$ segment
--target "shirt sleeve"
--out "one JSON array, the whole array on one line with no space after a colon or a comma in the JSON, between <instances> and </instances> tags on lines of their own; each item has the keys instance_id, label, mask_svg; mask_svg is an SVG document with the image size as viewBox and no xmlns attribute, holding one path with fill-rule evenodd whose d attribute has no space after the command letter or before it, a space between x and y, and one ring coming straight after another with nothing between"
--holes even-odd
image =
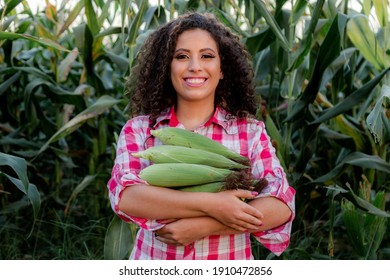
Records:
<instances>
[{"instance_id":1,"label":"shirt sleeve","mask_svg":"<svg viewBox=\"0 0 390 280\"><path fill-rule=\"evenodd\" d=\"M138 176L139 172L151 163L149 161L132 156L131 154L145 149L149 131L144 128L149 126L148 121L137 118L128 121L122 129L117 142L116 151L116 156L109 181L107 185L108 189L108 194L111 206L113 210L120 218L126 222L132 222L145 229L150 230L156 230L162 227L163 225L154 220L145 219L128 215L120 210L118 206L123 192L128 187L130 187L135 184L143 184L147 183Z\"/></svg>"},{"instance_id":2,"label":"shirt sleeve","mask_svg":"<svg viewBox=\"0 0 390 280\"><path fill-rule=\"evenodd\" d=\"M270 230L254 233L253 236L268 249L278 256L288 247L290 240L290 236L292 227L292 223L295 216L295 191L289 184L287 180L286 174L277 157L275 149L267 133L263 122L257 122L250 125L248 141L248 144L251 149L250 157L252 165L252 172L255 178L266 178L268 182L268 186L264 188L258 197L265 197L272 196L278 198L290 208L292 214L288 222L276 228Z\"/></svg>"}]
</instances>

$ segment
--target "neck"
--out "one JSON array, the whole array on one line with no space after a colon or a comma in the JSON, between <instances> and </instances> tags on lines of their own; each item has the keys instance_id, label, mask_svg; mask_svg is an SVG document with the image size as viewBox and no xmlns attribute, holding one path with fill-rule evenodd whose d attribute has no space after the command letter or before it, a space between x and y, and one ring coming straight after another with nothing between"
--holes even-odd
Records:
<instances>
[{"instance_id":1,"label":"neck","mask_svg":"<svg viewBox=\"0 0 390 280\"><path fill-rule=\"evenodd\" d=\"M202 104L197 106L193 104L179 103L175 111L178 121L183 124L185 128L189 130L193 130L197 128L206 122L210 119L214 112L214 104Z\"/></svg>"}]
</instances>

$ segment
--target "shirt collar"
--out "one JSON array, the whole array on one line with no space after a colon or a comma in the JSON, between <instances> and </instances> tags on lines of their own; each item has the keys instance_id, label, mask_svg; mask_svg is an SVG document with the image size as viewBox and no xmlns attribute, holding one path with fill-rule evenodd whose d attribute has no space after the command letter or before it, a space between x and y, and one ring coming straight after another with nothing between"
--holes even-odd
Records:
<instances>
[{"instance_id":1,"label":"shirt collar","mask_svg":"<svg viewBox=\"0 0 390 280\"><path fill-rule=\"evenodd\" d=\"M233 134L237 133L237 119L233 116L228 113L223 109L219 107L217 107L213 115L202 127L206 127L212 124L215 124L223 127L228 134ZM159 117L157 118L155 123L153 127L156 128L162 123L168 122L169 127L176 127L180 125L175 113L174 106L171 107L163 111Z\"/></svg>"}]
</instances>

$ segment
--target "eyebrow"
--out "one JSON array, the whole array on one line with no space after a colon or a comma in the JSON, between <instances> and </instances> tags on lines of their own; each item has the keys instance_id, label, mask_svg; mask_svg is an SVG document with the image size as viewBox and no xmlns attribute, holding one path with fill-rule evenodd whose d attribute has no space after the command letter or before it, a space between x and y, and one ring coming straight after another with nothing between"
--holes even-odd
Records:
<instances>
[{"instance_id":1,"label":"eyebrow","mask_svg":"<svg viewBox=\"0 0 390 280\"><path fill-rule=\"evenodd\" d=\"M201 52L208 51L212 51L213 53L217 53L214 49L210 48L204 48L199 51ZM176 50L175 49L175 53L180 51L189 52L191 51L188 49L181 48Z\"/></svg>"}]
</instances>

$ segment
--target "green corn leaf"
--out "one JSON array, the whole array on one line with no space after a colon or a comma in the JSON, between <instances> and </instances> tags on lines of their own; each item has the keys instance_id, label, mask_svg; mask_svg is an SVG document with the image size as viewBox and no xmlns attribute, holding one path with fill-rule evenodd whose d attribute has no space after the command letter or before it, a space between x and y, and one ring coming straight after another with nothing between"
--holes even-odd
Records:
<instances>
[{"instance_id":1,"label":"green corn leaf","mask_svg":"<svg viewBox=\"0 0 390 280\"><path fill-rule=\"evenodd\" d=\"M40 149L37 154L38 155L48 148L49 145L55 141L72 133L82 125L89 119L93 118L101 114L106 111L113 106L119 103L121 101L108 96L102 96L92 105L80 113L68 122L55 133Z\"/></svg>"},{"instance_id":2,"label":"green corn leaf","mask_svg":"<svg viewBox=\"0 0 390 280\"><path fill-rule=\"evenodd\" d=\"M359 166L363 168L375 169L376 170L385 172L390 174L390 163L387 162L378 156L374 155L368 155L361 152L354 152L346 157L343 161L347 164L353 165L355 166Z\"/></svg>"},{"instance_id":3,"label":"green corn leaf","mask_svg":"<svg viewBox=\"0 0 390 280\"><path fill-rule=\"evenodd\" d=\"M357 211L353 203L347 200L343 200L341 204L343 220L350 240L353 245L355 252L359 255L365 255L366 251L365 249L364 226L364 220L362 217L362 213Z\"/></svg>"},{"instance_id":4,"label":"green corn leaf","mask_svg":"<svg viewBox=\"0 0 390 280\"><path fill-rule=\"evenodd\" d=\"M36 78L41 78L41 79L49 81L53 83L55 82L49 75L38 68L36 67L22 66L24 67L9 67L8 70L13 70L25 72L25 74L30 74L36 76Z\"/></svg>"},{"instance_id":5,"label":"green corn leaf","mask_svg":"<svg viewBox=\"0 0 390 280\"><path fill-rule=\"evenodd\" d=\"M66 207L64 211L65 216L67 216L69 214L71 203L77 196L77 195L93 183L97 176L98 175L89 175L85 177L84 177L80 184L77 185L74 189L72 193L67 202Z\"/></svg>"},{"instance_id":6,"label":"green corn leaf","mask_svg":"<svg viewBox=\"0 0 390 280\"><path fill-rule=\"evenodd\" d=\"M21 73L22 72L18 71L9 78L2 83L0 85L0 96L5 92L6 92L9 87L15 82L18 80L21 75Z\"/></svg>"},{"instance_id":7,"label":"green corn leaf","mask_svg":"<svg viewBox=\"0 0 390 280\"><path fill-rule=\"evenodd\" d=\"M22 181L6 174L4 175L20 190L26 195L33 208L34 219L38 218L39 209L40 211L41 201L40 194L37 188L34 184L29 183L27 192L23 191L24 186Z\"/></svg>"},{"instance_id":8,"label":"green corn leaf","mask_svg":"<svg viewBox=\"0 0 390 280\"><path fill-rule=\"evenodd\" d=\"M390 214L383 210L377 207L368 201L360 197L353 192L348 184L347 185L347 189L345 189L339 186L331 186L325 187L328 189L334 191L338 194L345 198L352 203L357 207L366 212L369 214L375 215L379 217L389 218Z\"/></svg>"},{"instance_id":9,"label":"green corn leaf","mask_svg":"<svg viewBox=\"0 0 390 280\"><path fill-rule=\"evenodd\" d=\"M389 3L388 0L372 0L372 1L374 5L376 15L378 20L381 27L385 27L389 25L389 14L388 16L389 11L388 7Z\"/></svg>"},{"instance_id":10,"label":"green corn leaf","mask_svg":"<svg viewBox=\"0 0 390 280\"><path fill-rule=\"evenodd\" d=\"M117 216L115 215L112 220L107 230L104 245L104 259L109 260L123 260L130 251L133 246L134 242L133 233L131 229L129 224L126 223Z\"/></svg>"},{"instance_id":11,"label":"green corn leaf","mask_svg":"<svg viewBox=\"0 0 390 280\"><path fill-rule=\"evenodd\" d=\"M80 14L84 6L84 0L79 0L69 14L68 18L65 21L62 25L57 34L57 36L61 35L64 31L66 31L69 27L75 20Z\"/></svg>"},{"instance_id":12,"label":"green corn leaf","mask_svg":"<svg viewBox=\"0 0 390 280\"><path fill-rule=\"evenodd\" d=\"M311 124L317 124L325 121L338 115L351 110L355 106L359 104L365 98L372 93L373 90L386 74L390 69L390 67L379 74L379 75L352 93L341 102L333 107L324 111L322 115L314 120Z\"/></svg>"},{"instance_id":13,"label":"green corn leaf","mask_svg":"<svg viewBox=\"0 0 390 280\"><path fill-rule=\"evenodd\" d=\"M295 2L292 11L292 16L290 20L290 24L295 25L299 22L298 21L302 18L302 15L305 11L308 4L308 1L304 0L299 0ZM312 21L313 19L313 14L311 18ZM319 1L318 1L316 2L321 2Z\"/></svg>"},{"instance_id":14,"label":"green corn leaf","mask_svg":"<svg viewBox=\"0 0 390 280\"><path fill-rule=\"evenodd\" d=\"M104 118L100 118L99 121L99 133L98 144L99 148L98 155L101 155L105 153L107 145L107 133L108 135L107 127L107 123L105 119Z\"/></svg>"},{"instance_id":15,"label":"green corn leaf","mask_svg":"<svg viewBox=\"0 0 390 280\"><path fill-rule=\"evenodd\" d=\"M133 0L119 0L120 5L121 9L121 28L122 38L124 37L125 31L126 26L125 25L126 16L128 12L130 5L132 1Z\"/></svg>"},{"instance_id":16,"label":"green corn leaf","mask_svg":"<svg viewBox=\"0 0 390 280\"><path fill-rule=\"evenodd\" d=\"M364 168L372 169L388 173L390 173L390 164L378 156L374 155L368 155L361 152L353 152L347 156L328 173L322 176L317 178L310 183L313 184L317 184L321 183L329 184L345 170L349 165L358 166Z\"/></svg>"},{"instance_id":17,"label":"green corn leaf","mask_svg":"<svg viewBox=\"0 0 390 280\"><path fill-rule=\"evenodd\" d=\"M27 175L27 165L26 160L22 158L16 157L15 156L3 153L0 152L0 166L8 166L14 170L22 184L22 188L18 188L24 193L27 194L28 192L29 181ZM19 184L18 187L20 186Z\"/></svg>"},{"instance_id":18,"label":"green corn leaf","mask_svg":"<svg viewBox=\"0 0 390 280\"><path fill-rule=\"evenodd\" d=\"M105 2L100 6L101 10L102 10L100 15L99 15L97 19L98 25L100 27L102 27L104 23L110 15L110 7L112 2L117 0L105 0Z\"/></svg>"},{"instance_id":19,"label":"green corn leaf","mask_svg":"<svg viewBox=\"0 0 390 280\"><path fill-rule=\"evenodd\" d=\"M348 48L341 51L341 52L338 58L335 59L327 68L324 72L321 82L320 88L321 92L325 92L326 90L325 88L326 84L330 82L337 74L337 72L345 66L356 51L356 48Z\"/></svg>"},{"instance_id":20,"label":"green corn leaf","mask_svg":"<svg viewBox=\"0 0 390 280\"><path fill-rule=\"evenodd\" d=\"M313 14L312 13L309 26L304 33L304 37L300 43L297 50L293 53L293 60L291 64L286 71L290 72L299 67L305 59L310 51L312 47L313 38L313 34L317 25L319 19L321 15L323 5L324 5L325 0L317 1L316 2ZM298 15L303 12L302 9L304 9L307 1L298 1L293 8L298 10L294 11L293 18L294 16L293 22L295 22L299 19L295 13L298 12Z\"/></svg>"},{"instance_id":21,"label":"green corn leaf","mask_svg":"<svg viewBox=\"0 0 390 280\"><path fill-rule=\"evenodd\" d=\"M329 128L323 124L321 124L319 128L319 132L318 136L326 138L334 141L340 145L346 148L349 148L354 147L355 144L352 138L352 137L349 136L342 133L338 133L338 132L333 130Z\"/></svg>"},{"instance_id":22,"label":"green corn leaf","mask_svg":"<svg viewBox=\"0 0 390 280\"><path fill-rule=\"evenodd\" d=\"M254 0L253 2L255 6L260 13L264 18L268 25L275 35L283 49L288 52L292 51L291 50L287 39L283 33L275 19L270 13L262 0Z\"/></svg>"},{"instance_id":23,"label":"green corn leaf","mask_svg":"<svg viewBox=\"0 0 390 280\"><path fill-rule=\"evenodd\" d=\"M380 142L382 139L384 132L385 125L384 123L389 121L384 115L384 109L382 105L386 103L386 98L389 103L390 101L390 86L384 85L383 86L381 91L381 95L378 99L373 110L368 115L366 120L368 127L370 131L374 136L374 138L376 142Z\"/></svg>"},{"instance_id":24,"label":"green corn leaf","mask_svg":"<svg viewBox=\"0 0 390 280\"><path fill-rule=\"evenodd\" d=\"M220 21L226 26L230 28L236 32L238 34L239 34L244 37L244 38L248 36L246 33L229 14L219 9L213 9L213 12Z\"/></svg>"},{"instance_id":25,"label":"green corn leaf","mask_svg":"<svg viewBox=\"0 0 390 280\"><path fill-rule=\"evenodd\" d=\"M302 127L301 137L302 139L301 150L295 162L295 166L294 169L298 172L304 172L305 169L308 163L312 157L313 155L314 145L315 141L313 141L316 137L319 125L306 125ZM285 157L288 158L289 154L286 154ZM288 143L284 144L287 145Z\"/></svg>"},{"instance_id":26,"label":"green corn leaf","mask_svg":"<svg viewBox=\"0 0 390 280\"><path fill-rule=\"evenodd\" d=\"M376 254L386 232L387 218L382 216L366 214L368 212L363 212L359 209L357 209L351 201L344 201L341 203L344 222L350 239L354 246L354 249L358 256L363 259L376 259ZM378 192L376 195L372 205L378 209L384 210L385 204L385 192Z\"/></svg>"},{"instance_id":27,"label":"green corn leaf","mask_svg":"<svg viewBox=\"0 0 390 280\"><path fill-rule=\"evenodd\" d=\"M67 80L69 73L70 73L72 64L75 62L79 54L76 48L75 48L68 54L64 60L62 60L58 68L57 75L57 79L59 82L63 82Z\"/></svg>"},{"instance_id":28,"label":"green corn leaf","mask_svg":"<svg viewBox=\"0 0 390 280\"><path fill-rule=\"evenodd\" d=\"M9 166L17 174L18 178L16 178L10 175L0 171L0 175L6 176L20 191L24 193L30 202L32 206L34 215L34 221L38 217L38 213L40 208L41 202L40 196L39 192L37 188L34 184L30 183L27 174L27 164L25 159L17 157L12 155L6 154L0 152L0 166Z\"/></svg>"},{"instance_id":29,"label":"green corn leaf","mask_svg":"<svg viewBox=\"0 0 390 280\"><path fill-rule=\"evenodd\" d=\"M355 124L342 115L340 115L335 117L335 126L340 132L353 138L354 142L354 145L349 147L350 149L354 147L358 151L363 151L367 141L366 136Z\"/></svg>"},{"instance_id":30,"label":"green corn leaf","mask_svg":"<svg viewBox=\"0 0 390 280\"><path fill-rule=\"evenodd\" d=\"M56 42L52 40L45 38L41 38L27 34L21 34L3 31L0 31L0 40L11 40L24 39L33 42L37 43L44 46L53 48L60 51L66 52L70 52L71 51L67 49Z\"/></svg>"},{"instance_id":31,"label":"green corn leaf","mask_svg":"<svg viewBox=\"0 0 390 280\"><path fill-rule=\"evenodd\" d=\"M142 22L143 22L143 17L147 11L148 5L148 1L146 0L142 0L141 5L139 8L139 12L137 13L135 17L132 21L130 26L129 31L128 37L126 41L130 48L129 61L129 65L132 65L133 59L135 58L136 54L135 52L136 42Z\"/></svg>"},{"instance_id":32,"label":"green corn leaf","mask_svg":"<svg viewBox=\"0 0 390 280\"><path fill-rule=\"evenodd\" d=\"M131 46L134 46L137 38L138 37L138 33L142 23L143 16L146 14L148 6L148 1L144 0L141 1L141 6L139 7L139 11L131 23L129 31L128 38L126 42L128 44Z\"/></svg>"},{"instance_id":33,"label":"green corn leaf","mask_svg":"<svg viewBox=\"0 0 390 280\"><path fill-rule=\"evenodd\" d=\"M275 42L276 38L274 31L266 24L260 31L254 34L246 34L248 35L243 34L243 41L247 47L249 52L254 56L259 52L265 49L271 45ZM277 5L274 13L274 17L277 22L285 22L284 18L288 17L288 13L284 10L281 9L285 1L277 1ZM237 33L241 33L238 30ZM237 28L240 29L238 25Z\"/></svg>"},{"instance_id":34,"label":"green corn leaf","mask_svg":"<svg viewBox=\"0 0 390 280\"><path fill-rule=\"evenodd\" d=\"M9 2L8 0L5 7L3 3L0 9L0 16L5 16L10 13L13 9L22 2L25 0L10 0Z\"/></svg>"},{"instance_id":35,"label":"green corn leaf","mask_svg":"<svg viewBox=\"0 0 390 280\"><path fill-rule=\"evenodd\" d=\"M91 31L88 25L84 24L82 24L74 28L76 46L82 56L85 67L89 76L93 75L93 62L92 58L93 40L93 36Z\"/></svg>"},{"instance_id":36,"label":"green corn leaf","mask_svg":"<svg viewBox=\"0 0 390 280\"><path fill-rule=\"evenodd\" d=\"M281 135L270 115L267 115L265 119L265 125L272 141L273 139L276 143L277 148L276 149L277 154L280 161L284 169L287 170L284 160L283 155L285 155L285 148L283 143L284 143Z\"/></svg>"},{"instance_id":37,"label":"green corn leaf","mask_svg":"<svg viewBox=\"0 0 390 280\"><path fill-rule=\"evenodd\" d=\"M324 72L331 63L339 56L340 52L340 41L342 36L340 32L343 29L339 26L345 24L344 17L336 16L334 19L320 48L320 50L316 59L312 75L308 84L304 91L298 99L293 103L293 107L291 113L284 121L287 122L293 121L297 119L302 116L302 111L310 104L315 100L321 81Z\"/></svg>"},{"instance_id":38,"label":"green corn leaf","mask_svg":"<svg viewBox=\"0 0 390 280\"><path fill-rule=\"evenodd\" d=\"M165 14L159 14L159 7L157 6L153 6L148 8L144 16L144 25L145 25L144 29L146 32L150 30L154 30L155 23L156 25L160 24L155 22L157 22L161 20L164 20L161 22L166 22Z\"/></svg>"},{"instance_id":39,"label":"green corn leaf","mask_svg":"<svg viewBox=\"0 0 390 280\"><path fill-rule=\"evenodd\" d=\"M58 17L57 13L56 8L54 5L49 2L46 2L45 15L48 20L55 24L59 23L58 22Z\"/></svg>"},{"instance_id":40,"label":"green corn leaf","mask_svg":"<svg viewBox=\"0 0 390 280\"><path fill-rule=\"evenodd\" d=\"M100 28L98 21L98 19L93 7L92 0L84 0L85 5L85 9L88 25L89 29L91 30L92 36L96 36L99 32Z\"/></svg>"},{"instance_id":41,"label":"green corn leaf","mask_svg":"<svg viewBox=\"0 0 390 280\"><path fill-rule=\"evenodd\" d=\"M372 215L367 215L366 220L368 234L369 248L367 253L366 258L373 255L377 252L387 230L387 224L388 220L385 218ZM383 192L378 192L375 197L372 203L375 206L380 209L385 210L386 202L386 194Z\"/></svg>"},{"instance_id":42,"label":"green corn leaf","mask_svg":"<svg viewBox=\"0 0 390 280\"><path fill-rule=\"evenodd\" d=\"M368 19L365 15L357 14L351 18L348 22L347 27L347 34L352 42L365 58L367 60L377 69L380 70L385 69L389 64L389 60L386 55L386 51L376 37L374 33L371 29L369 25Z\"/></svg>"},{"instance_id":43,"label":"green corn leaf","mask_svg":"<svg viewBox=\"0 0 390 280\"><path fill-rule=\"evenodd\" d=\"M129 67L128 60L124 56L120 55L118 55L110 51L105 51L105 56L107 56L115 65L119 67L119 68L122 72L126 72Z\"/></svg>"},{"instance_id":44,"label":"green corn leaf","mask_svg":"<svg viewBox=\"0 0 390 280\"><path fill-rule=\"evenodd\" d=\"M25 104L31 104L31 100L33 100L33 95L36 94L36 88L44 86L48 87L51 91L44 91L45 94L51 99L55 101L69 104L73 104L81 108L86 105L85 104L82 94L79 90L81 89L77 88L74 92L70 92L61 87L57 84L53 82L44 80L40 78L36 78L26 85L24 91L24 96Z\"/></svg>"}]
</instances>

